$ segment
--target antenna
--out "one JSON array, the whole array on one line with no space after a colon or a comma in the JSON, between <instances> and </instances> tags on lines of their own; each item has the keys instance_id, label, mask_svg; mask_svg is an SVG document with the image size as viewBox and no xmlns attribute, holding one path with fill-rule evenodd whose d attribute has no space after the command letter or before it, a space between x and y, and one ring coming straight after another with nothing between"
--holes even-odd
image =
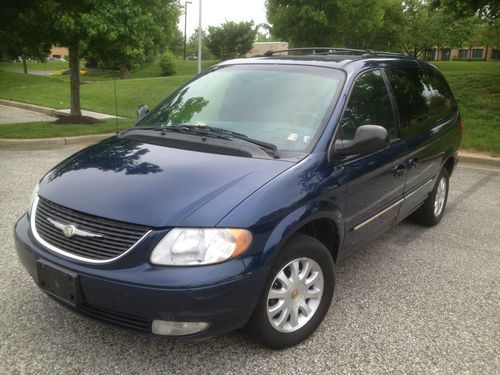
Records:
<instances>
[{"instance_id":1,"label":"antenna","mask_svg":"<svg viewBox=\"0 0 500 375\"><path fill-rule=\"evenodd\" d=\"M114 90L115 108L115 112L116 130L116 134L120 133L119 132L118 119L118 115L117 98L116 81L116 74L113 75L114 86Z\"/></svg>"}]
</instances>

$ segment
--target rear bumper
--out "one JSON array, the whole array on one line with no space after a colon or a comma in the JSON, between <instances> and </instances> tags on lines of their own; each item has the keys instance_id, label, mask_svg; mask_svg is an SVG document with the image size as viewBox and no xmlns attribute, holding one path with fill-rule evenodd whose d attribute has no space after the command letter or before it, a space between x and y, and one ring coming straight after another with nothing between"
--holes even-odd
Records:
<instances>
[{"instance_id":1,"label":"rear bumper","mask_svg":"<svg viewBox=\"0 0 500 375\"><path fill-rule=\"evenodd\" d=\"M126 265L91 266L62 258L46 250L33 239L26 214L15 225L15 243L19 259L36 283L39 285L37 263L40 259L46 263L78 274L81 302L75 307L71 307L84 314L115 325L144 332L151 332L151 324L153 320L207 322L211 325L207 330L190 336L176 336L176 338L205 338L236 329L245 325L252 313L259 297L265 278L264 272L246 273L243 263L239 258L218 265L199 267L154 267L146 261L138 265Z\"/></svg>"}]
</instances>

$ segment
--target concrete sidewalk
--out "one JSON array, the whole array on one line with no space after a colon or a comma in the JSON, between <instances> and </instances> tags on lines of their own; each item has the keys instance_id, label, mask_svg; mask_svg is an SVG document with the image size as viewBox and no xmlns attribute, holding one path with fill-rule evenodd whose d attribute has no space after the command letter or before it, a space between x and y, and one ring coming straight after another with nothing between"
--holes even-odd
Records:
<instances>
[{"instance_id":1,"label":"concrete sidewalk","mask_svg":"<svg viewBox=\"0 0 500 375\"><path fill-rule=\"evenodd\" d=\"M57 118L41 112L37 111L30 110L17 107L7 106L0 103L0 125L5 124L21 123L34 122L49 122L57 120Z\"/></svg>"},{"instance_id":2,"label":"concrete sidewalk","mask_svg":"<svg viewBox=\"0 0 500 375\"><path fill-rule=\"evenodd\" d=\"M48 121L52 121L57 119L59 117L69 116L70 109L55 109L53 108L40 106L32 104L0 99L0 104L4 109L0 109L1 112L5 111L5 113L14 112L18 109L21 109L35 113L39 113L48 116L52 116L53 118L45 120L17 121L18 122ZM122 119L125 117L116 116L107 114L84 110L81 111L83 116L91 117L98 120L113 119L117 118ZM9 123L15 123L15 120Z\"/></svg>"}]
</instances>

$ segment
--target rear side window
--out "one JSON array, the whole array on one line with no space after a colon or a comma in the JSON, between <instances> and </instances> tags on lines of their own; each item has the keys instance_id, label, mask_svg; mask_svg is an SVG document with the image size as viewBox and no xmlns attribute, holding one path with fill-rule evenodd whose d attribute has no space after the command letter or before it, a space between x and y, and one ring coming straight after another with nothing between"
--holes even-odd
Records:
<instances>
[{"instance_id":1,"label":"rear side window","mask_svg":"<svg viewBox=\"0 0 500 375\"><path fill-rule=\"evenodd\" d=\"M457 110L457 106L449 89L443 77L436 72L430 69L402 68L388 68L386 72L395 94L400 116L402 131L402 137L407 138L411 136L433 128L442 120L448 117Z\"/></svg>"},{"instance_id":2,"label":"rear side window","mask_svg":"<svg viewBox=\"0 0 500 375\"><path fill-rule=\"evenodd\" d=\"M344 139L352 140L358 127L364 125L379 125L386 128L390 139L394 139L398 137L398 133L393 110L385 82L379 70L374 70L362 74L357 79L355 83L341 121L342 137Z\"/></svg>"}]
</instances>

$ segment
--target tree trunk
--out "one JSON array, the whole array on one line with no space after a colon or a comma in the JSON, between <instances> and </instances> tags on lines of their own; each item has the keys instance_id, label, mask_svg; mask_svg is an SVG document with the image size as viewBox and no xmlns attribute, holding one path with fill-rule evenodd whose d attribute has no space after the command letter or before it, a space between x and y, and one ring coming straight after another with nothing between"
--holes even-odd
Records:
<instances>
[{"instance_id":1,"label":"tree trunk","mask_svg":"<svg viewBox=\"0 0 500 375\"><path fill-rule=\"evenodd\" d=\"M24 74L28 74L27 62L26 61L25 57L21 57L23 65L23 68Z\"/></svg>"},{"instance_id":2,"label":"tree trunk","mask_svg":"<svg viewBox=\"0 0 500 375\"><path fill-rule=\"evenodd\" d=\"M79 41L77 41L68 47L69 52L70 74L71 103L70 116L81 116L80 95L80 72L79 49Z\"/></svg>"},{"instance_id":3,"label":"tree trunk","mask_svg":"<svg viewBox=\"0 0 500 375\"><path fill-rule=\"evenodd\" d=\"M488 60L487 59L488 50L488 46L486 46L484 56L484 61Z\"/></svg>"}]
</instances>

